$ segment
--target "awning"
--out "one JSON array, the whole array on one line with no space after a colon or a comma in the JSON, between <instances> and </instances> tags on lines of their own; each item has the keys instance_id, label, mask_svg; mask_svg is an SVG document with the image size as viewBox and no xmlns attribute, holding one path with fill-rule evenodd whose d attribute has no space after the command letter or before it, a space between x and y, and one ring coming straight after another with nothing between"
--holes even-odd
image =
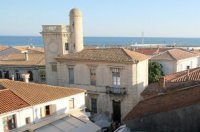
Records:
<instances>
[{"instance_id":1,"label":"awning","mask_svg":"<svg viewBox=\"0 0 200 132\"><path fill-rule=\"evenodd\" d=\"M42 127L35 130L33 131L38 132L96 132L100 130L101 128L95 124L91 122L91 121L86 118L82 117L84 116L84 114L80 112L74 115L69 116L62 118L47 125ZM78 116L81 115L81 117Z\"/></svg>"}]
</instances>

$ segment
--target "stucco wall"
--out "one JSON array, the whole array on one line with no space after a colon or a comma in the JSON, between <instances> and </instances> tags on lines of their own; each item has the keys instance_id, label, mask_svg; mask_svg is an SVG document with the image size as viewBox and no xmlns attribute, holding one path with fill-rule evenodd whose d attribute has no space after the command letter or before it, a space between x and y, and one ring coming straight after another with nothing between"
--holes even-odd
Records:
<instances>
[{"instance_id":1,"label":"stucco wall","mask_svg":"<svg viewBox=\"0 0 200 132\"><path fill-rule=\"evenodd\" d=\"M190 70L191 68L195 68L198 67L198 57L193 57L191 58L184 59L182 60L178 60L177 63L177 72L182 71L187 69L187 66L190 66Z\"/></svg>"},{"instance_id":2,"label":"stucco wall","mask_svg":"<svg viewBox=\"0 0 200 132\"><path fill-rule=\"evenodd\" d=\"M122 64L112 63L84 62L62 62L59 66L61 67L58 67L59 73L59 85L63 86L76 87L84 89L88 91L88 95L86 99L86 105L90 110L91 108L91 98L96 98L97 100L97 109L98 113L106 112L110 116L111 116L113 111L112 106L112 102L113 100L118 101L120 100L121 104L121 112L122 118L135 106L140 99L140 94L148 84L148 60L144 60L146 61L142 61L137 64ZM120 70L120 86L122 87L126 87L127 91L127 95L119 95L121 96L108 94L107 95L105 86L112 86L112 68L119 68ZM90 85L90 67L92 66L96 67L96 86L94 86ZM74 66L74 84L69 84L69 77L68 68L72 66L73 68Z\"/></svg>"},{"instance_id":3,"label":"stucco wall","mask_svg":"<svg viewBox=\"0 0 200 132\"><path fill-rule=\"evenodd\" d=\"M125 121L126 125L134 131L146 131L163 132L167 132L171 131L176 132L199 132L200 130L199 121L200 123L200 111L199 113L200 108L200 104L197 104L195 105L179 109L174 110L167 112L163 112L147 116L144 117L139 119L135 119L130 121Z\"/></svg>"},{"instance_id":4,"label":"stucco wall","mask_svg":"<svg viewBox=\"0 0 200 132\"><path fill-rule=\"evenodd\" d=\"M185 59L175 61L174 59L174 61L170 60L153 60L151 61L155 61L161 64L163 67L162 69L165 75L177 72L182 71L187 69L187 66L190 66L190 70L191 68L195 68L198 67L199 63L199 57L193 57Z\"/></svg>"}]
</instances>

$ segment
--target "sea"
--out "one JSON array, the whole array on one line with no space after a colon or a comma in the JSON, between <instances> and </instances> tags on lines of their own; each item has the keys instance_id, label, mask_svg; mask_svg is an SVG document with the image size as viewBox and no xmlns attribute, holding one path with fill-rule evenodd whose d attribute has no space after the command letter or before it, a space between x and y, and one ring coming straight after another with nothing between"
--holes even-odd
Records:
<instances>
[{"instance_id":1,"label":"sea","mask_svg":"<svg viewBox=\"0 0 200 132\"><path fill-rule=\"evenodd\" d=\"M150 45L150 44L169 45L186 46L195 47L200 47L200 38L183 38L157 37L84 37L84 45L87 46L97 46L101 47L101 46L105 47L114 46L126 46L143 44ZM42 47L44 46L43 41L41 36L0 36L0 45L14 46L25 45L32 45Z\"/></svg>"}]
</instances>

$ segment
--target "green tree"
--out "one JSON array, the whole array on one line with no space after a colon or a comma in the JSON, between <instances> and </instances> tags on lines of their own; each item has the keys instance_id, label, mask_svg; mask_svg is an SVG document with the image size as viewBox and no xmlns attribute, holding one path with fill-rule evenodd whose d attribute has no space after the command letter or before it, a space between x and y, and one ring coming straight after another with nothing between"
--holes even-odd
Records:
<instances>
[{"instance_id":1,"label":"green tree","mask_svg":"<svg viewBox=\"0 0 200 132\"><path fill-rule=\"evenodd\" d=\"M163 76L164 76L164 74L162 70L162 65L157 62L151 61L149 61L149 83L158 82L160 77Z\"/></svg>"}]
</instances>

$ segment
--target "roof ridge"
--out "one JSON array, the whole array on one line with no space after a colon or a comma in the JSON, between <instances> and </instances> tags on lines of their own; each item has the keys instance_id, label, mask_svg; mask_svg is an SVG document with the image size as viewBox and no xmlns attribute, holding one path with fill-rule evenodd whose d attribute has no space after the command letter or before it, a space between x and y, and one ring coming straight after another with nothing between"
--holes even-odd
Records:
<instances>
[{"instance_id":1,"label":"roof ridge","mask_svg":"<svg viewBox=\"0 0 200 132\"><path fill-rule=\"evenodd\" d=\"M177 92L191 89L197 86L200 86L200 84L194 84L196 85L188 86L184 87L179 89L170 91L165 93L159 94L159 93L156 95L148 97L140 101L140 102L144 102L144 101L152 99L157 97L169 95L167 94L173 94Z\"/></svg>"},{"instance_id":2,"label":"roof ridge","mask_svg":"<svg viewBox=\"0 0 200 132\"><path fill-rule=\"evenodd\" d=\"M178 60L171 54L170 50L171 51L175 49L172 49L165 51L168 52L168 53L173 59Z\"/></svg>"},{"instance_id":3,"label":"roof ridge","mask_svg":"<svg viewBox=\"0 0 200 132\"><path fill-rule=\"evenodd\" d=\"M128 52L127 54L127 50L129 49L121 48L121 49L132 61L136 60L132 58L129 54ZM130 49L129 51L131 51Z\"/></svg>"},{"instance_id":4,"label":"roof ridge","mask_svg":"<svg viewBox=\"0 0 200 132\"><path fill-rule=\"evenodd\" d=\"M24 99L20 96L17 94L16 95L16 91L15 93L12 89L7 89L9 90L14 94L25 102L29 105L31 106L30 102L28 102L28 101Z\"/></svg>"},{"instance_id":5,"label":"roof ridge","mask_svg":"<svg viewBox=\"0 0 200 132\"><path fill-rule=\"evenodd\" d=\"M180 71L179 74L182 74L180 76L172 79L171 81L174 81L178 79L183 78L187 76L187 70L183 70L185 71ZM200 68L198 66L197 68L189 69L189 77L190 75L191 74L192 74L199 70L200 70ZM191 71L190 72L190 70L191 70ZM185 72L186 72L186 73L185 74Z\"/></svg>"}]
</instances>

